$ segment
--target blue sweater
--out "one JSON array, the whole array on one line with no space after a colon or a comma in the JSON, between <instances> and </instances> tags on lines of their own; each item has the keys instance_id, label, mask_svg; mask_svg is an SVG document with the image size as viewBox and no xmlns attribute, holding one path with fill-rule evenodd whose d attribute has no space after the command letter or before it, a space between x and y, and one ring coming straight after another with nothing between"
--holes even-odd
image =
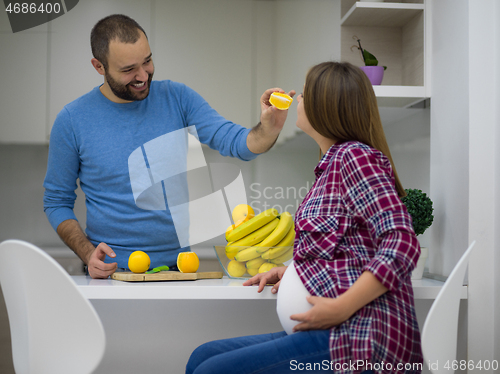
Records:
<instances>
[{"instance_id":1,"label":"blue sweater","mask_svg":"<svg viewBox=\"0 0 500 374\"><path fill-rule=\"evenodd\" d=\"M180 247L166 199L159 203L160 207L144 208L137 200L137 187L131 183L135 178L129 162L141 151L145 152L145 143L165 138L165 134L194 125L201 142L218 151L224 156L238 157L243 160L251 160L257 156L247 148L246 139L250 130L224 119L196 92L182 84L167 80L152 82L149 95L145 100L122 104L112 102L103 96L98 87L64 107L57 117L51 132L47 172L44 182L44 210L50 223L55 230L63 221L76 218L73 211L78 178L86 199L87 216L86 235L95 246L104 241L118 254L115 260L107 258L106 262L118 261L118 267L127 268L128 256L132 251L143 250L151 257L151 266L175 264L178 252L185 250Z\"/></svg>"}]
</instances>

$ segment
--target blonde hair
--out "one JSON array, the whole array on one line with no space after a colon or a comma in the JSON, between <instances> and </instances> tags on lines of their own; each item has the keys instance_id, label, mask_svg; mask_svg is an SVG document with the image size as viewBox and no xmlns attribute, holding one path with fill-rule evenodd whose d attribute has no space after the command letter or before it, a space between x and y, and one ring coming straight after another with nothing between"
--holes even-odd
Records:
<instances>
[{"instance_id":1,"label":"blonde hair","mask_svg":"<svg viewBox=\"0 0 500 374\"><path fill-rule=\"evenodd\" d=\"M395 166L388 146L381 122L376 98L372 85L363 71L349 63L331 62L324 62L312 67L307 73L303 97L305 113L312 127L322 136L342 142L356 140L380 151L389 159L394 173L396 190L401 198L406 194L397 174Z\"/></svg>"}]
</instances>

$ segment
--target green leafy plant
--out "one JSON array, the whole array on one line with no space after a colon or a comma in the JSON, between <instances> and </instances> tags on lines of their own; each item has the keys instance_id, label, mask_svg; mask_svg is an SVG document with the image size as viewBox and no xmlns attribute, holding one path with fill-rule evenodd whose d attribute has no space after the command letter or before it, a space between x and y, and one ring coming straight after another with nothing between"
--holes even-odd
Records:
<instances>
[{"instance_id":1,"label":"green leafy plant","mask_svg":"<svg viewBox=\"0 0 500 374\"><path fill-rule=\"evenodd\" d=\"M365 49L362 48L360 39L359 39L355 36L352 37L357 41L358 45L354 45L351 47L351 51L353 47L358 49L361 53L361 56L365 66L378 66L378 61L376 57ZM383 66L384 70L386 70L388 66Z\"/></svg>"},{"instance_id":2,"label":"green leafy plant","mask_svg":"<svg viewBox=\"0 0 500 374\"><path fill-rule=\"evenodd\" d=\"M432 223L434 218L433 213L433 204L431 199L424 193L420 190L416 189L404 189L407 195L401 199L412 218L413 226L416 235L423 234Z\"/></svg>"}]
</instances>

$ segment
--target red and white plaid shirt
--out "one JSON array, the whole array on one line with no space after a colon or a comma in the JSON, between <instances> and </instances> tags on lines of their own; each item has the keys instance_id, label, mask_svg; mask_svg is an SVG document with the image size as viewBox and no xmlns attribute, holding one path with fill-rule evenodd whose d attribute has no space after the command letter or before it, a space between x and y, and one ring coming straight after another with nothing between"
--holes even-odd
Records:
<instances>
[{"instance_id":1,"label":"red and white plaid shirt","mask_svg":"<svg viewBox=\"0 0 500 374\"><path fill-rule=\"evenodd\" d=\"M419 367L423 360L420 343L420 334L415 312L411 276L420 252L420 247L412 227L411 218L396 191L392 168L388 158L379 151L359 142L350 141L333 145L323 157L315 169L316 181L296 212L295 221L296 232L294 260L300 278L311 295L334 298L346 291L364 271L370 271L389 291L361 309L345 322L332 328L330 338L331 365L336 373L356 373L359 363L371 363L375 373L420 373Z\"/></svg>"}]
</instances>

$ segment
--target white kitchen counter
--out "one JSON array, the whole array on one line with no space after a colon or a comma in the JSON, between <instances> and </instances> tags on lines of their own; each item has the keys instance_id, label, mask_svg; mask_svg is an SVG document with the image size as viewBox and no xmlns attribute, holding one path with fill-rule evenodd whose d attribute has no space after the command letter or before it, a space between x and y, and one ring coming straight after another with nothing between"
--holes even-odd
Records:
<instances>
[{"instance_id":1,"label":"white kitchen counter","mask_svg":"<svg viewBox=\"0 0 500 374\"><path fill-rule=\"evenodd\" d=\"M221 279L208 279L185 281L166 281L132 282L119 281L111 279L92 279L87 276L71 276L86 297L90 299L132 299L136 300L145 299L175 299L198 300L228 300L241 299L245 300L258 299L276 299L276 295L271 293L271 287L266 287L261 294L257 293L257 287L247 287L242 285L244 281L231 279L224 277Z\"/></svg>"},{"instance_id":2,"label":"white kitchen counter","mask_svg":"<svg viewBox=\"0 0 500 374\"><path fill-rule=\"evenodd\" d=\"M93 304L103 323L107 339L105 356L94 374L118 374L148 371L166 373L182 373L191 352L202 343L216 339L280 331L281 326L276 313L276 295L272 294L270 285L261 294L257 293L257 287L246 287L242 285L243 281L226 278L189 281L127 282L108 279L92 279L87 276L72 276L78 287ZM434 299L444 282L425 278L413 282L418 320L422 323ZM467 287L463 288L462 298L467 298Z\"/></svg>"},{"instance_id":3,"label":"white kitchen counter","mask_svg":"<svg viewBox=\"0 0 500 374\"><path fill-rule=\"evenodd\" d=\"M181 299L188 300L230 300L239 299L243 300L270 299L277 299L270 291L271 287L266 287L262 293L256 293L256 287L246 287L241 284L245 281L226 278L189 281L130 282L126 282L109 279L92 279L87 276L73 276L72 278L86 297L90 299L139 300ZM412 281L415 300L430 300L434 299L445 282L427 278ZM467 299L467 288L465 285L462 290L462 299Z\"/></svg>"}]
</instances>

